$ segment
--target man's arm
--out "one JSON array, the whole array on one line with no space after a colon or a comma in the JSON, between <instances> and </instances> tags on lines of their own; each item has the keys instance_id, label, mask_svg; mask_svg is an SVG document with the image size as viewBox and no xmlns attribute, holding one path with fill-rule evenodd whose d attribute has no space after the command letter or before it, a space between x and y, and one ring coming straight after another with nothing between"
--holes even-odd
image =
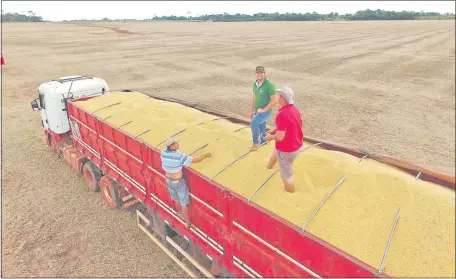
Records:
<instances>
[{"instance_id":1,"label":"man's arm","mask_svg":"<svg viewBox=\"0 0 456 279\"><path fill-rule=\"evenodd\" d=\"M263 138L267 141L275 140L276 141L281 141L285 137L286 131L275 130L275 134L271 134L269 133Z\"/></svg>"},{"instance_id":2,"label":"man's arm","mask_svg":"<svg viewBox=\"0 0 456 279\"><path fill-rule=\"evenodd\" d=\"M258 111L261 113L267 112L268 111L275 107L279 100L278 95L275 91L276 91L276 88L272 83L269 87L269 93L268 91L271 100L270 101L268 105L264 108Z\"/></svg>"},{"instance_id":3,"label":"man's arm","mask_svg":"<svg viewBox=\"0 0 456 279\"><path fill-rule=\"evenodd\" d=\"M276 131L274 135L273 134L273 138L275 141L279 141L283 140L284 136L285 138L286 131Z\"/></svg>"},{"instance_id":4,"label":"man's arm","mask_svg":"<svg viewBox=\"0 0 456 279\"><path fill-rule=\"evenodd\" d=\"M276 141L280 141L284 139L286 133L287 127L287 121L286 117L283 116L283 114L278 114L276 118L276 127L263 138L267 141L275 140Z\"/></svg>"},{"instance_id":5,"label":"man's arm","mask_svg":"<svg viewBox=\"0 0 456 279\"><path fill-rule=\"evenodd\" d=\"M200 162L205 159L208 158L212 157L212 155L209 151L209 153L202 154L201 156L197 156L193 158L192 163L196 163Z\"/></svg>"},{"instance_id":6,"label":"man's arm","mask_svg":"<svg viewBox=\"0 0 456 279\"><path fill-rule=\"evenodd\" d=\"M278 96L279 95L275 94L271 96L271 100L268 105L264 108L263 107L262 112L265 112L272 109L278 102Z\"/></svg>"}]
</instances>

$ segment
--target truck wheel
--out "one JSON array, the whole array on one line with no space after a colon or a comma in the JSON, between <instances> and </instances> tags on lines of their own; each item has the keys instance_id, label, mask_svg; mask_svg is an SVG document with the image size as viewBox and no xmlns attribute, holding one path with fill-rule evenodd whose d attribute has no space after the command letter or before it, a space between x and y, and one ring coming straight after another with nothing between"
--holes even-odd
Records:
<instances>
[{"instance_id":1,"label":"truck wheel","mask_svg":"<svg viewBox=\"0 0 456 279\"><path fill-rule=\"evenodd\" d=\"M47 134L46 139L47 140L45 140L47 145L49 146L47 147L51 147L51 141L52 143L51 135L49 134Z\"/></svg>"},{"instance_id":2,"label":"truck wheel","mask_svg":"<svg viewBox=\"0 0 456 279\"><path fill-rule=\"evenodd\" d=\"M84 179L90 191L97 192L100 190L99 184L101 176L101 174L97 167L91 162L90 161L86 163L85 163L83 167L82 172Z\"/></svg>"},{"instance_id":3,"label":"truck wheel","mask_svg":"<svg viewBox=\"0 0 456 279\"><path fill-rule=\"evenodd\" d=\"M118 187L114 181L106 175L100 179L100 184L99 182L101 194L105 203L112 208L116 208L121 207L122 203L119 196L119 191Z\"/></svg>"}]
</instances>

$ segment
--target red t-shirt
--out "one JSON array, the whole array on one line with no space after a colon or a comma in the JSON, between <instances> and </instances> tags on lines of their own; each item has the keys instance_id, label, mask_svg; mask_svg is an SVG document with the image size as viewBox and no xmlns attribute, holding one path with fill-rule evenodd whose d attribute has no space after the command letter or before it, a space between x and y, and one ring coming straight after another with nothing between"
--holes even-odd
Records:
<instances>
[{"instance_id":1,"label":"red t-shirt","mask_svg":"<svg viewBox=\"0 0 456 279\"><path fill-rule=\"evenodd\" d=\"M285 137L280 141L276 141L276 150L284 152L293 152L297 150L302 147L303 143L303 138L302 123L301 116L299 111L294 104L289 104L284 106L278 110L278 114L276 118L276 125L277 131L285 131Z\"/></svg>"}]
</instances>

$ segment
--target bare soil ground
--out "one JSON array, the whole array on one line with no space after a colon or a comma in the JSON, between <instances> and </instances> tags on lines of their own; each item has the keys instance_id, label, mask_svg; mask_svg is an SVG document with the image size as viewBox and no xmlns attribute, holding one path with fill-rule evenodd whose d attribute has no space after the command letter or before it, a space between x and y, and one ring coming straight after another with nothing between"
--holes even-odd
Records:
<instances>
[{"instance_id":1,"label":"bare soil ground","mask_svg":"<svg viewBox=\"0 0 456 279\"><path fill-rule=\"evenodd\" d=\"M360 147L373 152L397 157L452 173L455 169L455 21L301 22L202 23L176 22L84 24L27 23L3 25L2 52L6 59L2 79L2 276L117 277L163 277L186 276L183 272L136 227L133 214L107 208L99 195L89 192L82 179L44 147L39 114L31 110L30 101L36 97L36 88L40 83L63 76L81 74L105 78L112 89L135 88L163 96L193 101L247 117L255 66L264 65L271 81L279 86L288 85L295 90L297 104L302 112L306 135L339 143Z\"/></svg>"}]
</instances>

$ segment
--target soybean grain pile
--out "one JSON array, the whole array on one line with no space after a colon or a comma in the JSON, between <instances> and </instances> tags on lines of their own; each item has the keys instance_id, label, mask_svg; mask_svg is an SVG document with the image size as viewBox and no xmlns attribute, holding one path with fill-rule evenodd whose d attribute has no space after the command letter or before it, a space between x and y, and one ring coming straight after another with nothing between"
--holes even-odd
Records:
<instances>
[{"instance_id":1,"label":"soybean grain pile","mask_svg":"<svg viewBox=\"0 0 456 279\"><path fill-rule=\"evenodd\" d=\"M334 193L308 227L309 232L376 268L380 267L385 245L398 209L402 210L401 222L395 234L384 269L387 274L397 277L454 277L455 257L455 208L454 191L445 187L422 181L393 167L368 159L360 163L358 158L344 153L314 148L302 151L295 162L294 172L297 190L291 194L283 190L283 186L279 175L274 176L251 201L256 203L301 228L309 218L318 204L342 177L346 177L342 187ZM148 130L152 132L138 136L138 140L160 149L164 148L162 140L185 129L180 135L182 152L189 154L203 145L209 144L197 153L212 152L213 158L191 167L211 179L223 168L249 150L251 138L249 130L234 132L243 126L224 119L213 121L216 117L180 104L156 100L138 92L114 93L75 104L115 127L123 126L119 128L134 137ZM213 180L248 199L277 169L265 169L274 144L268 144L242 158ZM112 154L107 159L115 163L116 155ZM124 164L120 168L125 172L131 172ZM172 118L180 118L180 122L173 122ZM304 146L310 148L311 143Z\"/></svg>"},{"instance_id":2,"label":"soybean grain pile","mask_svg":"<svg viewBox=\"0 0 456 279\"><path fill-rule=\"evenodd\" d=\"M90 24L83 25L46 23L3 24L2 51L6 59L2 81L2 269L3 276L184 276L183 272L136 228L134 218L125 212L109 210L102 202L100 196L89 192L81 179L43 146L39 114L30 110L30 101L36 97L36 88L40 83L66 75L82 74L104 78L112 88L138 88L161 96L194 101L246 117L254 77L253 70L256 65L263 65L272 81L278 85L287 84L295 90L297 103L303 114L305 134L326 140L356 146L374 152L406 159L452 173L455 169L455 85L455 28L453 21L367 22L254 22L250 23L170 22ZM131 32L116 32L106 27L114 27Z\"/></svg>"}]
</instances>

